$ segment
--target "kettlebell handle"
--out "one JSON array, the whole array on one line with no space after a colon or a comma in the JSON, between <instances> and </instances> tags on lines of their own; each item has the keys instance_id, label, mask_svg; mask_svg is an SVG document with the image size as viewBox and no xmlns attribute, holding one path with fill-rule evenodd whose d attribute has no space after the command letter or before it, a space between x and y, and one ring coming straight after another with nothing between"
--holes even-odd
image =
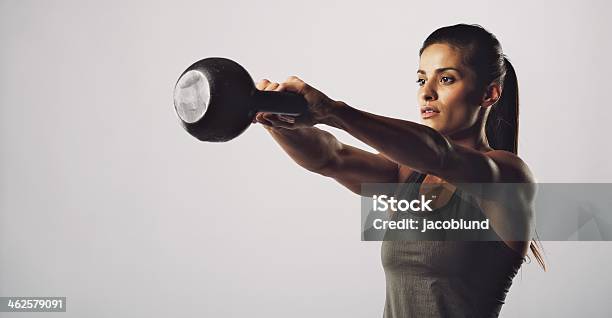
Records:
<instances>
[{"instance_id":1,"label":"kettlebell handle","mask_svg":"<svg viewBox=\"0 0 612 318\"><path fill-rule=\"evenodd\" d=\"M306 112L308 108L307 102L304 97L298 94L291 92L265 91L255 90L253 94L253 102L257 112L265 112L288 115L297 116Z\"/></svg>"}]
</instances>

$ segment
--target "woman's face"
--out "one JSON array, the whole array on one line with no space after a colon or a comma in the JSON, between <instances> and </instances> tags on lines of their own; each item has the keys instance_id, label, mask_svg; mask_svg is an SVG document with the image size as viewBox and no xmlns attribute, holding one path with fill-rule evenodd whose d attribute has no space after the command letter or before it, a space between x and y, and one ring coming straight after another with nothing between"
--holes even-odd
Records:
<instances>
[{"instance_id":1,"label":"woman's face","mask_svg":"<svg viewBox=\"0 0 612 318\"><path fill-rule=\"evenodd\" d=\"M432 44L422 52L417 73L417 82L419 86L417 93L417 99L423 124L432 128L443 134L448 135L464 130L474 125L478 118L480 97L477 93L475 85L476 81L474 72L463 65L461 52L454 47L446 44Z\"/></svg>"}]
</instances>

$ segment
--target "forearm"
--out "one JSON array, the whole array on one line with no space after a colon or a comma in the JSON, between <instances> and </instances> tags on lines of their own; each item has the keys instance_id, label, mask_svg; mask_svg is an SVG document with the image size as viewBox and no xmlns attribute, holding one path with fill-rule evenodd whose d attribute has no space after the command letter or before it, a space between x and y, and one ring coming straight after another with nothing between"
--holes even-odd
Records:
<instances>
[{"instance_id":1,"label":"forearm","mask_svg":"<svg viewBox=\"0 0 612 318\"><path fill-rule=\"evenodd\" d=\"M266 127L266 129L286 153L299 165L308 170L318 173L323 173L325 169L332 165L338 154L342 148L342 144L330 133L314 127L295 129L290 129Z\"/></svg>"},{"instance_id":2,"label":"forearm","mask_svg":"<svg viewBox=\"0 0 612 318\"><path fill-rule=\"evenodd\" d=\"M344 130L356 138L374 148L391 160L400 164L409 166L422 172L429 173L440 170L444 163L444 159L451 147L446 138L432 128L413 122L381 116L361 111L340 102L338 107L330 109L322 123Z\"/></svg>"}]
</instances>

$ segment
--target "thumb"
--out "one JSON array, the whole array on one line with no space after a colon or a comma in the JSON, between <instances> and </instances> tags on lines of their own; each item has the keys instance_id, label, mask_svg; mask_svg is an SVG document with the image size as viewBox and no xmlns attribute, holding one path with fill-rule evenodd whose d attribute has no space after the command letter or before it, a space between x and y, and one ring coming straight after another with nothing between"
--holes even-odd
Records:
<instances>
[{"instance_id":1,"label":"thumb","mask_svg":"<svg viewBox=\"0 0 612 318\"><path fill-rule=\"evenodd\" d=\"M291 76L284 82L279 85L278 90L281 91L287 91L296 93L304 96L308 88L308 85L300 79L294 76Z\"/></svg>"}]
</instances>

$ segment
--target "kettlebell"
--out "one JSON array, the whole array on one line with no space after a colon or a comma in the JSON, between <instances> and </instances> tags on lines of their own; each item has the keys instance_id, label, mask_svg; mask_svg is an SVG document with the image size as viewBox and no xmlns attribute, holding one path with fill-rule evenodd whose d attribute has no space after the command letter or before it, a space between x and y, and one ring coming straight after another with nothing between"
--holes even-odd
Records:
<instances>
[{"instance_id":1,"label":"kettlebell","mask_svg":"<svg viewBox=\"0 0 612 318\"><path fill-rule=\"evenodd\" d=\"M185 130L190 134L201 141L216 142L225 142L237 137L249 127L257 112L265 112L297 116L307 112L307 103L303 96L290 92L261 91L256 88L250 75L241 65L227 58L212 57L200 60L188 67L179 77L174 87L174 106L181 123Z\"/></svg>"}]
</instances>

